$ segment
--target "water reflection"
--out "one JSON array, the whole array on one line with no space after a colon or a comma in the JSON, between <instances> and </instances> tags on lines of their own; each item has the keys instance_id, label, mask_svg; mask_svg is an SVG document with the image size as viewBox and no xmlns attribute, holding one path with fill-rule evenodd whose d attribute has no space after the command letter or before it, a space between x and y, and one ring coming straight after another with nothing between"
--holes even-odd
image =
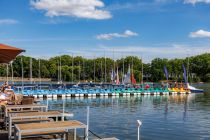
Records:
<instances>
[{"instance_id":1,"label":"water reflection","mask_svg":"<svg viewBox=\"0 0 210 140\"><path fill-rule=\"evenodd\" d=\"M181 95L159 96L118 97L112 98L73 98L65 99L65 110L72 112L75 114L74 120L75 119L86 122L86 106L90 106L90 129L102 137L110 137L114 136L120 139L125 140L131 140L136 139L137 130L136 123L136 119L141 119L143 123L141 130L141 140L157 140L155 139L165 140L172 139L170 140L184 139L189 140L206 139L210 139L210 96L207 92L207 94L197 94ZM59 99L57 100L48 100L49 109L57 109L62 110L63 105L63 100ZM47 101L42 101L45 103Z\"/></svg>"}]
</instances>

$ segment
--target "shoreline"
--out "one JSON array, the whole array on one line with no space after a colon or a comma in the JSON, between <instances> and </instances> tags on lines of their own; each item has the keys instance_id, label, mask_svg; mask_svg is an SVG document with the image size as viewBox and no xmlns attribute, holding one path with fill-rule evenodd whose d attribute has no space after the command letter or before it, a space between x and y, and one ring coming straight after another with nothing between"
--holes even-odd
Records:
<instances>
[{"instance_id":1,"label":"shoreline","mask_svg":"<svg viewBox=\"0 0 210 140\"><path fill-rule=\"evenodd\" d=\"M27 78L23 78L23 81L26 82L32 82L30 81L35 82L39 82L40 80L40 78L31 78L33 79ZM11 78L13 77L8 77L8 81L21 82L22 80L22 78L20 77L15 77ZM41 78L41 81L48 82L52 82L52 79L50 78ZM0 77L0 82L2 82L7 81L7 77Z\"/></svg>"}]
</instances>

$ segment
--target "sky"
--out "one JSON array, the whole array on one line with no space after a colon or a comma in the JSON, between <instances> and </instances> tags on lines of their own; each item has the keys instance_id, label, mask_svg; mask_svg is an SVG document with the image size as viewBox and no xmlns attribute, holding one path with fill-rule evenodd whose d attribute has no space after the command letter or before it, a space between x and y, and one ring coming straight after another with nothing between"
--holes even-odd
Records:
<instances>
[{"instance_id":1,"label":"sky","mask_svg":"<svg viewBox=\"0 0 210 140\"><path fill-rule=\"evenodd\" d=\"M38 58L47 58L63 54L78 55L91 58L104 56L114 58L114 59L131 55L142 57L145 61L149 61L156 57L165 58L182 58L207 52L210 52L210 0L0 0L0 43L17 47L27 50L24 54Z\"/></svg>"}]
</instances>

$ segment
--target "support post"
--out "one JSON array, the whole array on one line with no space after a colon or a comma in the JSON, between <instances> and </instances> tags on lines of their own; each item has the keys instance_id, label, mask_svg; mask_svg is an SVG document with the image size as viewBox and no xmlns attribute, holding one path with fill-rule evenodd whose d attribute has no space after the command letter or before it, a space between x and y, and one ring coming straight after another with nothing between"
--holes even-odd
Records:
<instances>
[{"instance_id":1,"label":"support post","mask_svg":"<svg viewBox=\"0 0 210 140\"><path fill-rule=\"evenodd\" d=\"M48 97L47 99L47 103L46 112L48 112L48 108L49 104L48 101Z\"/></svg>"},{"instance_id":2,"label":"support post","mask_svg":"<svg viewBox=\"0 0 210 140\"><path fill-rule=\"evenodd\" d=\"M138 136L137 140L140 140L140 128L142 124L143 123L139 120L137 120L138 133L137 131L138 135Z\"/></svg>"},{"instance_id":3,"label":"support post","mask_svg":"<svg viewBox=\"0 0 210 140\"><path fill-rule=\"evenodd\" d=\"M87 126L86 131L86 136L85 140L88 140L88 136L89 126L89 106L87 106L87 122L86 126L87 124L86 128Z\"/></svg>"},{"instance_id":4,"label":"support post","mask_svg":"<svg viewBox=\"0 0 210 140\"><path fill-rule=\"evenodd\" d=\"M76 134L77 136L76 131L76 127L74 130L74 140L76 140Z\"/></svg>"},{"instance_id":5,"label":"support post","mask_svg":"<svg viewBox=\"0 0 210 140\"><path fill-rule=\"evenodd\" d=\"M64 121L64 117L65 109L65 100L63 100L63 110L62 117L62 121Z\"/></svg>"}]
</instances>

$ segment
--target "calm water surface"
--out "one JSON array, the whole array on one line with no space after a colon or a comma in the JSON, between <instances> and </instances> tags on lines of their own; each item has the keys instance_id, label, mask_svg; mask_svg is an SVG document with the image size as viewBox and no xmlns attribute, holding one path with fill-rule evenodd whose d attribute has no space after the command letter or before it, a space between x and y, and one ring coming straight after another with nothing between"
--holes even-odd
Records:
<instances>
[{"instance_id":1,"label":"calm water surface","mask_svg":"<svg viewBox=\"0 0 210 140\"><path fill-rule=\"evenodd\" d=\"M101 137L116 137L122 140L137 140L137 129L136 120L139 119L141 120L143 124L140 131L141 136L141 140L201 140L210 140L210 85L204 84L206 85L197 85L197 87L205 88L206 94L175 95L167 96L149 96L127 97L105 98L94 98L96 99L88 98L77 98L61 100L48 100L49 105L49 109L57 109L62 110L63 105L63 101L65 101L65 110L69 111L74 113L74 117L70 119L76 119L86 123L86 107L90 105L90 130L94 132ZM45 103L48 101L42 101Z\"/></svg>"}]
</instances>

